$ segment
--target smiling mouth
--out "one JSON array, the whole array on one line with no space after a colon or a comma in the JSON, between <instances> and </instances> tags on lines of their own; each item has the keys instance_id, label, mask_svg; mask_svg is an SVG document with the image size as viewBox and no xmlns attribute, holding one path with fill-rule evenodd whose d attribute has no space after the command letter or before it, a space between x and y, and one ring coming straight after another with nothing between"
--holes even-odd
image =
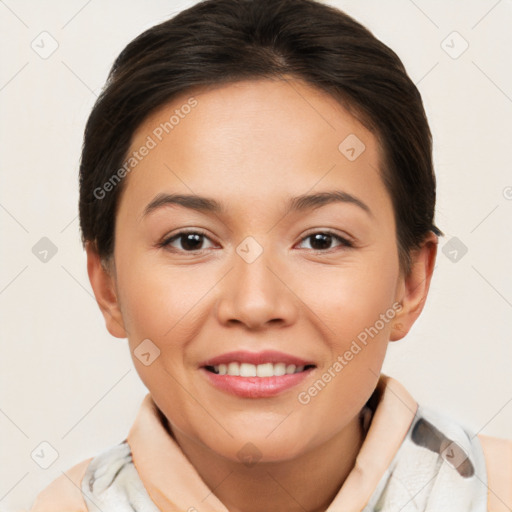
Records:
<instances>
[{"instance_id":1,"label":"smiling mouth","mask_svg":"<svg viewBox=\"0 0 512 512\"><path fill-rule=\"evenodd\" d=\"M304 372L315 367L315 365L310 364L302 366L297 366L293 364L275 363L270 362L256 365L248 363L231 362L227 364L209 365L203 367L212 374L245 377L258 377L262 378L269 377L276 377Z\"/></svg>"}]
</instances>

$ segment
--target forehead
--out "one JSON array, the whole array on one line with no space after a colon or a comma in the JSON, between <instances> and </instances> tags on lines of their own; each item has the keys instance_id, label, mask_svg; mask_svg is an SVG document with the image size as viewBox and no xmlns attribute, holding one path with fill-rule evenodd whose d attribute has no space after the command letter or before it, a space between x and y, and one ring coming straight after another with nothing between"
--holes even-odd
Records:
<instances>
[{"instance_id":1,"label":"forehead","mask_svg":"<svg viewBox=\"0 0 512 512\"><path fill-rule=\"evenodd\" d=\"M298 80L263 80L246 81L193 89L177 97L151 114L134 133L128 157L145 147L150 147L127 175L123 195L140 210L159 192L203 193L227 201L244 203L250 199L255 204L273 199L280 200L283 195L299 195L311 190L343 186L346 192L362 194L371 202L381 202L383 207L389 206L379 171L381 150L374 135L330 95Z\"/></svg>"}]
</instances>

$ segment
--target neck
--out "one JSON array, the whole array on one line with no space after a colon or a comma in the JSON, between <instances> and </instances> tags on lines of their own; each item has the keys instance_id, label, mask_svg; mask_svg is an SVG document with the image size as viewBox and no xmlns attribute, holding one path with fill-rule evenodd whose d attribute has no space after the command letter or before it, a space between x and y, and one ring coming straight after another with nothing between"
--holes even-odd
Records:
<instances>
[{"instance_id":1,"label":"neck","mask_svg":"<svg viewBox=\"0 0 512 512\"><path fill-rule=\"evenodd\" d=\"M173 436L202 479L230 512L301 512L305 510L313 512L325 512L353 467L358 453L364 440L364 433L359 416L356 416L345 428L321 445L294 459L280 462L259 462L249 467L240 462L225 458L203 445L183 436L181 432L173 431Z\"/></svg>"}]
</instances>

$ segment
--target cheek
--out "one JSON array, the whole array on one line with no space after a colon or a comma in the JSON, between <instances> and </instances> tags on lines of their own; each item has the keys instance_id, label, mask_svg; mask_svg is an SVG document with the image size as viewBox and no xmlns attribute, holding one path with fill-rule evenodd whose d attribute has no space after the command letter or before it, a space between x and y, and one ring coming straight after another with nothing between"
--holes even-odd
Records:
<instances>
[{"instance_id":1,"label":"cheek","mask_svg":"<svg viewBox=\"0 0 512 512\"><path fill-rule=\"evenodd\" d=\"M323 291L318 296L316 307L311 308L315 311L318 309L327 327L331 327L331 338L339 339L341 345L358 336L359 333L372 326L381 318L381 314L392 313L397 281L398 269L393 265L379 264L372 265L361 265L343 269L333 275L315 280L316 284ZM380 330L384 330L379 322Z\"/></svg>"},{"instance_id":2,"label":"cheek","mask_svg":"<svg viewBox=\"0 0 512 512\"><path fill-rule=\"evenodd\" d=\"M376 251L365 261L365 266L354 266L341 277L338 285L330 288L332 298L328 322L332 326L331 341L331 361L328 366L337 377L332 379L335 383L330 392L343 394L345 399L339 402L356 408L361 406L360 400L366 400L376 383L385 356L394 317L396 316L395 293L399 271L397 259L394 259L394 248L390 246L386 258L385 251ZM334 361L340 363L333 368ZM349 390L358 389L357 394Z\"/></svg>"},{"instance_id":3,"label":"cheek","mask_svg":"<svg viewBox=\"0 0 512 512\"><path fill-rule=\"evenodd\" d=\"M119 281L122 292L121 301L123 308L123 315L129 323L128 328L132 336L152 337L162 342L169 339L176 339L176 333L186 328L197 313L199 302L214 282L211 275L203 275L198 267L186 266L175 269L156 263L152 258L141 258L136 264L128 262L119 274Z\"/></svg>"}]
</instances>

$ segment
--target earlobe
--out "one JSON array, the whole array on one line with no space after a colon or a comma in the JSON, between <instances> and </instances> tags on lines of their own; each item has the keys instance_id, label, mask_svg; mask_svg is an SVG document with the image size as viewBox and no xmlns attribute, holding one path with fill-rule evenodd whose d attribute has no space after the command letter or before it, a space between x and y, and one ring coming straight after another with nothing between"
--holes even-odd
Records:
<instances>
[{"instance_id":1,"label":"earlobe","mask_svg":"<svg viewBox=\"0 0 512 512\"><path fill-rule=\"evenodd\" d=\"M127 334L119 304L115 288L115 282L112 273L102 265L101 259L92 243L86 241L87 264L88 276L97 302L104 317L107 329L112 336L119 338L126 338Z\"/></svg>"},{"instance_id":2,"label":"earlobe","mask_svg":"<svg viewBox=\"0 0 512 512\"><path fill-rule=\"evenodd\" d=\"M390 335L390 341L396 341L401 339L407 334L422 311L427 297L433 273L437 252L438 238L436 234L430 232L423 241L422 246L411 253L411 269L408 275L404 276L401 285L397 301L401 303L402 307L399 313L395 317Z\"/></svg>"}]
</instances>

